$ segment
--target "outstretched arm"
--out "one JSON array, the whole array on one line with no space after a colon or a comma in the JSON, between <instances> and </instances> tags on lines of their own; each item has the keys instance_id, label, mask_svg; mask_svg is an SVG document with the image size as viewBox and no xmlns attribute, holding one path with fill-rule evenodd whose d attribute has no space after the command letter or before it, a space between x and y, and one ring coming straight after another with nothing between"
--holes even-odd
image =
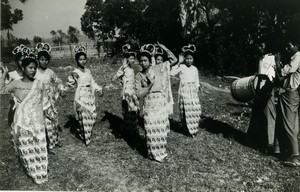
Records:
<instances>
[{"instance_id":1,"label":"outstretched arm","mask_svg":"<svg viewBox=\"0 0 300 192\"><path fill-rule=\"evenodd\" d=\"M169 61L170 61L170 65L172 66L176 64L178 61L178 60L174 54L164 45L157 42L158 46L160 47L167 53Z\"/></svg>"}]
</instances>

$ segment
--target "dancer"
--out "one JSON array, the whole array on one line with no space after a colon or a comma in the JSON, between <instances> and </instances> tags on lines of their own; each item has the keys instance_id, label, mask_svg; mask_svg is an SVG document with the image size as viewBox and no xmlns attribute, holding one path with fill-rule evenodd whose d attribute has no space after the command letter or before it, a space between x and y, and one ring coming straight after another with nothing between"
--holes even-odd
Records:
<instances>
[{"instance_id":1,"label":"dancer","mask_svg":"<svg viewBox=\"0 0 300 192\"><path fill-rule=\"evenodd\" d=\"M138 122L137 117L137 112L139 108L139 104L135 89L135 76L134 71L132 67L134 64L136 56L136 53L132 51L130 46L129 44L125 44L122 48L124 55L123 65L121 66L115 75L113 79L114 80L118 79L116 78L122 79L122 100L123 118L124 116L123 123L123 128L129 132L130 136L135 137L139 135L138 132L137 126Z\"/></svg>"},{"instance_id":2,"label":"dancer","mask_svg":"<svg viewBox=\"0 0 300 192\"><path fill-rule=\"evenodd\" d=\"M165 46L163 44L157 43L157 45L155 48L155 55L154 53L155 60L155 64L157 65L161 65L162 70L158 71L160 74L160 75L164 77L164 79L162 83L163 85L164 94L167 101L165 106L167 111L168 111L168 114L171 115L173 114L173 104L174 104L171 86L170 73L170 67L177 63L178 60L177 59L175 55ZM164 58L164 51L167 55L168 60L165 61ZM168 122L167 130L169 133L170 129L170 124L168 120Z\"/></svg>"},{"instance_id":3,"label":"dancer","mask_svg":"<svg viewBox=\"0 0 300 192\"><path fill-rule=\"evenodd\" d=\"M141 51L138 55L138 59L142 68L141 72L137 73L135 81L137 95L139 99L144 100L143 104L144 124L146 133L148 152L150 158L159 162L163 162L164 159L167 155L166 147L167 141L167 132L168 116L168 112L164 106L166 106L165 89L163 88L164 76L160 76L160 71L163 70L163 65L157 65L151 66L151 62L155 49L153 45L149 44L141 47Z\"/></svg>"},{"instance_id":4,"label":"dancer","mask_svg":"<svg viewBox=\"0 0 300 192\"><path fill-rule=\"evenodd\" d=\"M179 103L179 107L181 120L183 126L187 127L188 130L192 137L193 137L197 134L198 130L201 113L201 107L198 94L198 89L200 89L198 69L194 65L193 67L194 61L194 52L196 51L196 47L190 44L182 48L184 57L184 62L177 65L172 68L170 74L173 76L179 74L180 82L178 93L179 97L178 99Z\"/></svg>"},{"instance_id":5,"label":"dancer","mask_svg":"<svg viewBox=\"0 0 300 192\"><path fill-rule=\"evenodd\" d=\"M36 45L38 64L38 68L36 73L35 78L43 82L45 87L45 94L47 94L48 99L51 103L51 107L49 108L47 113L51 117L45 116L46 127L46 131L48 147L48 152L51 154L55 154L53 149L56 145L61 147L61 143L59 142L58 135L58 110L56 106L56 102L59 96L64 90L61 79L59 79L54 71L48 68L51 57L50 55L51 47L48 43L39 43Z\"/></svg>"},{"instance_id":6,"label":"dancer","mask_svg":"<svg viewBox=\"0 0 300 192\"><path fill-rule=\"evenodd\" d=\"M44 113L47 113L47 109L51 106L47 101L47 97L43 97L44 87L42 82L34 78L37 66L37 62L34 54L30 52L29 48L22 48L22 53L25 57L22 63L22 79L12 81L5 86L4 79L0 81L1 92L4 93L8 92L14 95L16 103L16 108L13 122L11 126L11 133L13 140L15 150L27 174L33 179L35 183L40 184L46 182L48 178L47 173L48 160L47 153L47 147L45 129ZM7 72L3 67L6 74Z\"/></svg>"},{"instance_id":7,"label":"dancer","mask_svg":"<svg viewBox=\"0 0 300 192\"><path fill-rule=\"evenodd\" d=\"M77 67L76 68L69 77L68 85L75 88L76 87L74 102L74 106L76 118L79 122L80 127L79 127L78 131L80 138L84 140L87 147L90 142L92 131L92 129L95 123L97 114L96 112L95 99L95 91L102 93L102 87L98 86L93 77L89 69L86 68L87 56L85 52L85 46L77 46L74 48L75 54L75 59L77 63Z\"/></svg>"}]
</instances>

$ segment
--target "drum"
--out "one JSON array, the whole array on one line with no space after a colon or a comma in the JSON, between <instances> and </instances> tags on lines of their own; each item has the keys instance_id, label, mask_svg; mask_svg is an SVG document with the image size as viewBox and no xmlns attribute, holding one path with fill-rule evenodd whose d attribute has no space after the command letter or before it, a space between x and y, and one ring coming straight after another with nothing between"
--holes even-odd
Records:
<instances>
[{"instance_id":1,"label":"drum","mask_svg":"<svg viewBox=\"0 0 300 192\"><path fill-rule=\"evenodd\" d=\"M272 89L272 84L267 75L259 74L260 75L255 75L235 80L232 84L231 89L231 93L233 98L237 101L242 102L246 102L256 98L262 99L270 97Z\"/></svg>"}]
</instances>

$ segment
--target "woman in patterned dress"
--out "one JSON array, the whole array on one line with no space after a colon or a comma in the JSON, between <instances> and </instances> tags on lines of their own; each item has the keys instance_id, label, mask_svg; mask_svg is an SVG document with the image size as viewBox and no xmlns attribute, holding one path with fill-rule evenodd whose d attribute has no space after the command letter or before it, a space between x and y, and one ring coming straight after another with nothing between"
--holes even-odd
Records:
<instances>
[{"instance_id":1,"label":"woman in patterned dress","mask_svg":"<svg viewBox=\"0 0 300 192\"><path fill-rule=\"evenodd\" d=\"M85 52L85 47L81 46L77 46L74 48L75 52L75 59L77 63L77 67L76 68L69 77L69 83L68 81L69 86L76 88L74 102L74 106L76 118L79 122L79 126L78 133L81 139L83 139L87 147L89 145L93 127L95 123L97 114L96 112L95 99L95 91L102 92L102 87L98 86L94 80L90 70L86 68L86 64L87 56Z\"/></svg>"},{"instance_id":2,"label":"woman in patterned dress","mask_svg":"<svg viewBox=\"0 0 300 192\"><path fill-rule=\"evenodd\" d=\"M124 59L123 64L119 69L113 78L113 80L120 79L122 79L122 102L123 118L124 116L123 123L123 128L128 131L131 136L136 137L138 134L137 123L138 125L137 113L139 106L138 97L137 99L135 88L135 76L134 71L132 67L134 64L136 56L136 53L132 51L130 46L131 45L127 44L122 47L122 49L124 53Z\"/></svg>"},{"instance_id":3,"label":"woman in patterned dress","mask_svg":"<svg viewBox=\"0 0 300 192\"><path fill-rule=\"evenodd\" d=\"M143 104L144 124L146 133L148 152L150 158L159 162L163 162L164 159L167 155L166 147L167 141L167 132L168 116L168 112L164 106L166 105L165 90L163 86L165 76L161 75L162 71L164 71L163 65L153 65L152 67L150 63L152 59L151 57L154 53L154 45L145 45L141 47L141 51L138 56L139 61L142 68L141 72L137 73L135 81L137 95L139 98L144 100Z\"/></svg>"},{"instance_id":4,"label":"woman in patterned dress","mask_svg":"<svg viewBox=\"0 0 300 192\"><path fill-rule=\"evenodd\" d=\"M3 78L0 82L1 93L13 93L16 101L16 108L13 122L11 126L11 133L13 140L15 150L27 174L32 178L35 183L40 184L45 182L48 180L47 171L48 164L47 149L44 115L47 115L47 110L50 106L50 102L47 102L47 97L44 97L44 86L42 82L34 78L37 66L37 62L35 59L35 55L29 53L22 62L23 78L19 80L15 80L6 85Z\"/></svg>"},{"instance_id":5,"label":"woman in patterned dress","mask_svg":"<svg viewBox=\"0 0 300 192\"><path fill-rule=\"evenodd\" d=\"M173 106L174 102L172 93L170 75L170 70L171 66L172 66L178 62L178 60L174 54L165 46L163 44L157 43L157 46L156 46L154 58L155 58L155 64L157 65L161 65L163 66L159 66L164 70L161 70L161 75L163 75L165 77L163 82L161 82L165 85L163 85L165 98L167 99L166 104L166 110L168 111L169 115L172 115L173 113ZM164 52L167 53L168 60L164 61ZM169 133L170 129L170 124L168 120L167 132L168 131Z\"/></svg>"},{"instance_id":6,"label":"woman in patterned dress","mask_svg":"<svg viewBox=\"0 0 300 192\"><path fill-rule=\"evenodd\" d=\"M52 149L56 146L62 147L58 139L58 113L57 108L55 104L58 98L60 93L62 93L64 87L61 80L57 76L54 71L48 68L48 65L51 58L50 54L51 48L49 44L45 43L39 43L35 46L38 52L37 54L38 60L38 68L36 73L35 78L43 82L45 87L45 89L48 99L51 104L51 108L48 108L48 113L51 117L45 116L46 128L46 132L48 147L48 152L51 154L55 154Z\"/></svg>"},{"instance_id":7,"label":"woman in patterned dress","mask_svg":"<svg viewBox=\"0 0 300 192\"><path fill-rule=\"evenodd\" d=\"M201 112L201 107L198 94L198 89L200 88L198 70L193 64L194 60L193 55L196 50L195 45L189 45L182 48L184 56L184 62L172 68L170 74L173 76L179 74L180 82L178 93L179 97L178 99L179 103L179 107L181 120L183 126L186 126L188 130L192 137L193 137L197 134L198 130Z\"/></svg>"}]
</instances>

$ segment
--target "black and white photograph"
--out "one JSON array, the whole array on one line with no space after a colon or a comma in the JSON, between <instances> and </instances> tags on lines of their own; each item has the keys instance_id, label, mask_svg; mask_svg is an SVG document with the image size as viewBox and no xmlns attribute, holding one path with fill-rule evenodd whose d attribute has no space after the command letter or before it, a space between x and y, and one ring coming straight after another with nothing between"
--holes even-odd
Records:
<instances>
[{"instance_id":1,"label":"black and white photograph","mask_svg":"<svg viewBox=\"0 0 300 192\"><path fill-rule=\"evenodd\" d=\"M121 192L300 192L299 120L300 84L300 0L1 0L0 106L0 191L52 191Z\"/></svg>"}]
</instances>

